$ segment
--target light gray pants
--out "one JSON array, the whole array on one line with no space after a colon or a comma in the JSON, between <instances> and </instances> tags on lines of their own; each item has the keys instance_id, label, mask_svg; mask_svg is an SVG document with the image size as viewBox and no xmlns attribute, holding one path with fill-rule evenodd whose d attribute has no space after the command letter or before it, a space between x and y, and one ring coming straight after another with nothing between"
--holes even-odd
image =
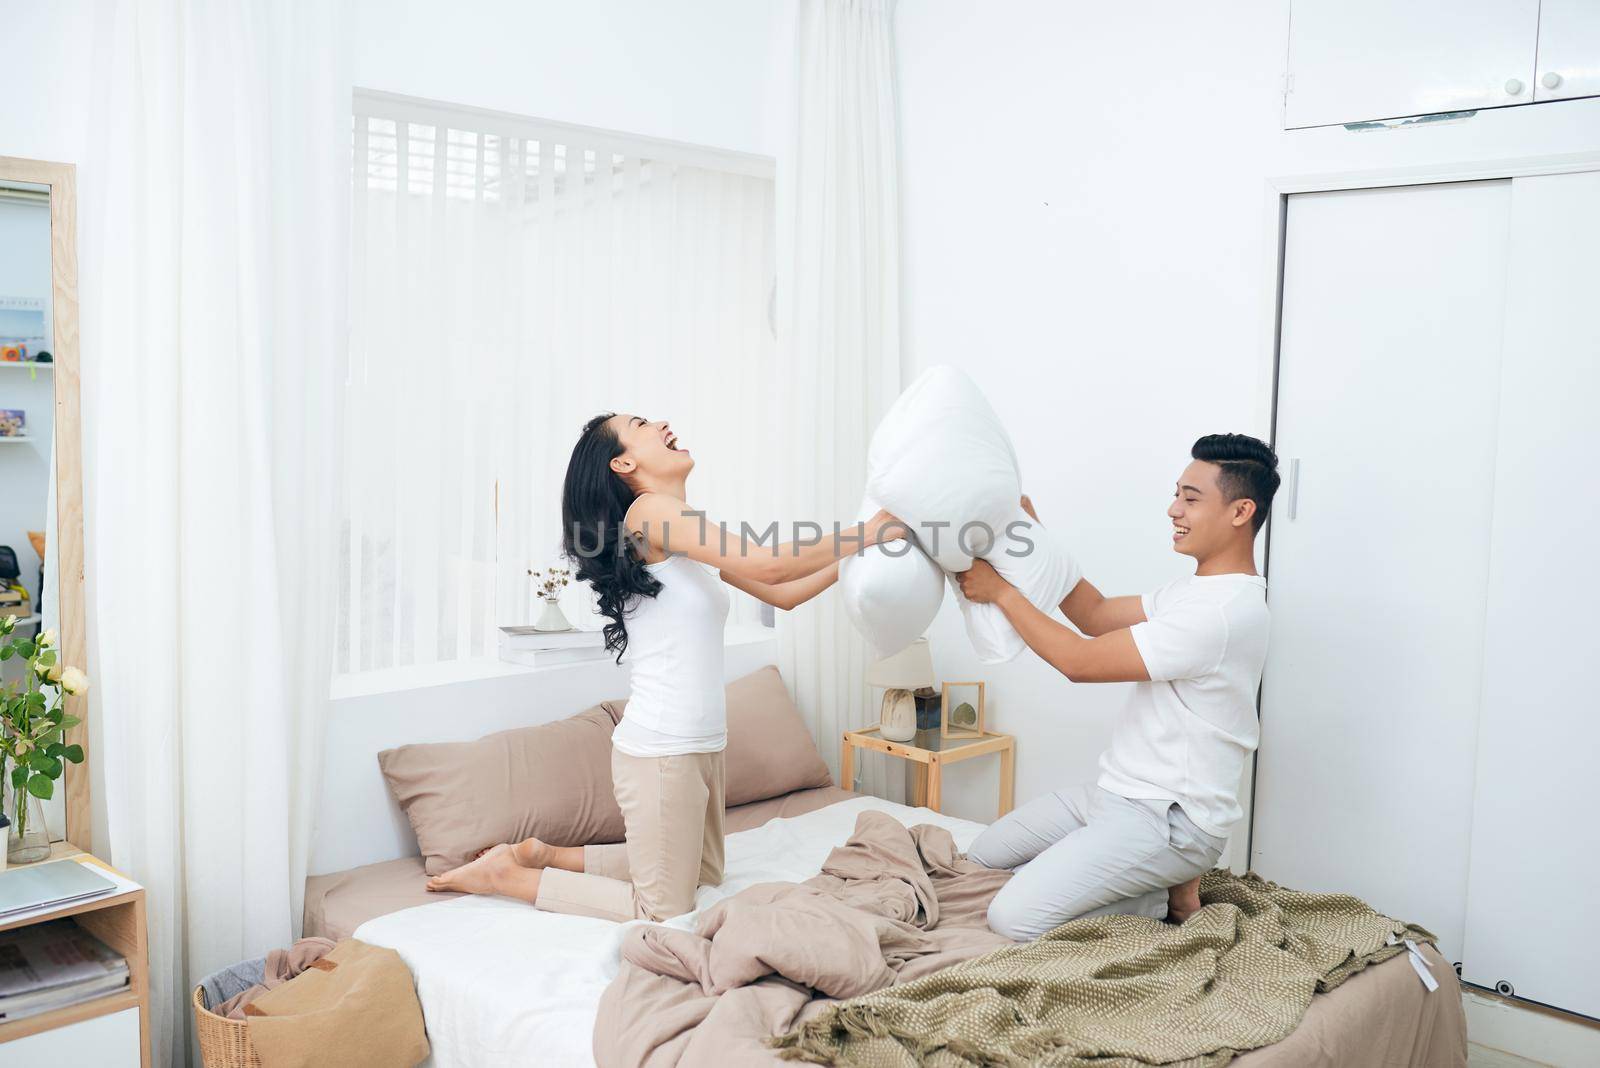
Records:
<instances>
[{"instance_id":1,"label":"light gray pants","mask_svg":"<svg viewBox=\"0 0 1600 1068\"><path fill-rule=\"evenodd\" d=\"M1101 914L1143 915L1162 920L1167 914L1168 889L1213 868L1227 841L1207 834L1193 824L1175 801L1126 799L1090 783L1037 798L994 823L979 836L967 856L984 867L1014 869L1016 873L993 900L988 911L989 926L997 933L1020 942L1035 939L1070 919Z\"/></svg>"}]
</instances>

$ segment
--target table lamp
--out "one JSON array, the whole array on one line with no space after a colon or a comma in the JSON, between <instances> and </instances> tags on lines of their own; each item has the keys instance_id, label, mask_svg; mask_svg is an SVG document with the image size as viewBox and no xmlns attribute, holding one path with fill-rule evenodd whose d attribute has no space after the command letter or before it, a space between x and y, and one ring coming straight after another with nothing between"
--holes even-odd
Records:
<instances>
[{"instance_id":1,"label":"table lamp","mask_svg":"<svg viewBox=\"0 0 1600 1068\"><path fill-rule=\"evenodd\" d=\"M934 685L934 674L928 640L920 637L898 653L874 662L867 671L867 682L871 685L885 688L880 717L880 735L887 740L903 742L912 740L917 732L915 690Z\"/></svg>"}]
</instances>

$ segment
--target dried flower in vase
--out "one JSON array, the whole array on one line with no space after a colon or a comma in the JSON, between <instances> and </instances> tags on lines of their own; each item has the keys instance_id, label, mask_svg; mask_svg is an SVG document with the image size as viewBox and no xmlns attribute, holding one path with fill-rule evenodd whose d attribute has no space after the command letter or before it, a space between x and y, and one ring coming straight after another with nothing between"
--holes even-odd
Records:
<instances>
[{"instance_id":1,"label":"dried flower in vase","mask_svg":"<svg viewBox=\"0 0 1600 1068\"><path fill-rule=\"evenodd\" d=\"M559 600L561 593L570 582L571 576L570 569L559 566L552 566L542 569L529 569L528 573L535 585L535 592L545 601L553 603Z\"/></svg>"}]
</instances>

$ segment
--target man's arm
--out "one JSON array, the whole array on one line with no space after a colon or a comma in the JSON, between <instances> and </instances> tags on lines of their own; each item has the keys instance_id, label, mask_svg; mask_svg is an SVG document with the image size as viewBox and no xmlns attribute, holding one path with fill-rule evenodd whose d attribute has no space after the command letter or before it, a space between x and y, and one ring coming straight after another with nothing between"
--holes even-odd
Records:
<instances>
[{"instance_id":1,"label":"man's arm","mask_svg":"<svg viewBox=\"0 0 1600 1068\"><path fill-rule=\"evenodd\" d=\"M1038 655L1074 682L1148 681L1149 674L1130 631L1125 626L1097 637L1085 638L1053 620L1029 602L1023 594L1008 583L986 561L976 559L972 568L958 576L963 595L972 602L997 604L1028 646Z\"/></svg>"},{"instance_id":2,"label":"man's arm","mask_svg":"<svg viewBox=\"0 0 1600 1068\"><path fill-rule=\"evenodd\" d=\"M1083 633L1092 637L1109 634L1147 620L1141 597L1137 595L1107 598L1086 579L1081 579L1060 603L1061 612Z\"/></svg>"}]
</instances>

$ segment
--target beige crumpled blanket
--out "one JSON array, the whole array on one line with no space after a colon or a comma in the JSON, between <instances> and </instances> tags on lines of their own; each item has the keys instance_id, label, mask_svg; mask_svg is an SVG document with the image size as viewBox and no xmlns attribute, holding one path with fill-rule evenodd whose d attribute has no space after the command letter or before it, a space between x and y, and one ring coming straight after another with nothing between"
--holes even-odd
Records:
<instances>
[{"instance_id":1,"label":"beige crumpled blanket","mask_svg":"<svg viewBox=\"0 0 1600 1068\"><path fill-rule=\"evenodd\" d=\"M594 1054L600 1066L770 1063L775 1054L765 1043L835 1002L915 979L1012 943L987 929L986 906L1012 873L984 868L960 856L948 831L928 824L909 829L883 812L862 812L848 841L830 853L821 874L801 884L775 883L755 885L706 911L692 932L657 926L635 927L623 937L621 970L601 1000L594 1035Z\"/></svg>"}]
</instances>

